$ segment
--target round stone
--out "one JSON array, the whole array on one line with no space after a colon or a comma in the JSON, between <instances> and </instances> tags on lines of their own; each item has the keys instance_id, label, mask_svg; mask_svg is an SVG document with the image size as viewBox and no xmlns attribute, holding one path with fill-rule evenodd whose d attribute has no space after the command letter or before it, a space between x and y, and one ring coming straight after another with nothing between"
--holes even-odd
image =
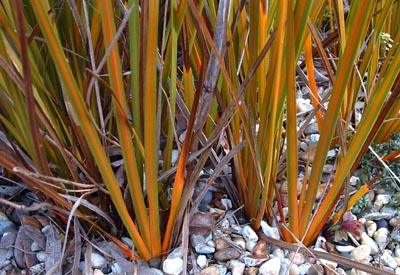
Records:
<instances>
[{"instance_id":1,"label":"round stone","mask_svg":"<svg viewBox=\"0 0 400 275\"><path fill-rule=\"evenodd\" d=\"M207 264L207 259L205 255L200 255L198 256L196 261L198 265L200 268L204 268Z\"/></svg>"},{"instance_id":2,"label":"round stone","mask_svg":"<svg viewBox=\"0 0 400 275\"><path fill-rule=\"evenodd\" d=\"M174 275L178 275L182 272L183 268L183 260L180 258L173 258L171 259L166 259L163 263L163 272L169 274Z\"/></svg>"},{"instance_id":3,"label":"round stone","mask_svg":"<svg viewBox=\"0 0 400 275\"><path fill-rule=\"evenodd\" d=\"M94 269L97 269L95 268L101 269L106 263L106 259L101 255L97 253L93 252L91 255L91 264Z\"/></svg>"},{"instance_id":4,"label":"round stone","mask_svg":"<svg viewBox=\"0 0 400 275\"><path fill-rule=\"evenodd\" d=\"M281 267L281 259L277 257L273 258L272 258L261 265L259 269L259 274L262 275L278 275Z\"/></svg>"}]
</instances>

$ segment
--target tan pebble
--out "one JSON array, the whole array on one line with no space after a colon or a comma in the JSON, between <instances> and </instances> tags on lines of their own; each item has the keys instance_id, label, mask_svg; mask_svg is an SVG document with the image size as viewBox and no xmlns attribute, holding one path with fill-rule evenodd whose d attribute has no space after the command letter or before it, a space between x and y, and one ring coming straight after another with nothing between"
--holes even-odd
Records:
<instances>
[{"instance_id":1,"label":"tan pebble","mask_svg":"<svg viewBox=\"0 0 400 275\"><path fill-rule=\"evenodd\" d=\"M236 259L240 257L241 255L241 253L235 248L226 248L215 253L214 256L215 260L221 262L233 259Z\"/></svg>"},{"instance_id":2,"label":"tan pebble","mask_svg":"<svg viewBox=\"0 0 400 275\"><path fill-rule=\"evenodd\" d=\"M214 266L210 266L204 269L200 272L200 275L219 275L220 273L218 268Z\"/></svg>"},{"instance_id":3,"label":"tan pebble","mask_svg":"<svg viewBox=\"0 0 400 275\"><path fill-rule=\"evenodd\" d=\"M339 254L337 250L336 251L336 247L335 244L334 244L330 242L326 242L325 244L328 252L330 253Z\"/></svg>"},{"instance_id":4,"label":"tan pebble","mask_svg":"<svg viewBox=\"0 0 400 275\"><path fill-rule=\"evenodd\" d=\"M371 247L367 245L361 245L357 247L350 253L353 256L356 261L360 262L366 259L367 259L371 252Z\"/></svg>"},{"instance_id":5,"label":"tan pebble","mask_svg":"<svg viewBox=\"0 0 400 275\"><path fill-rule=\"evenodd\" d=\"M395 217L391 219L390 218L389 224L393 227L397 227L400 223L400 216L397 216Z\"/></svg>"},{"instance_id":6,"label":"tan pebble","mask_svg":"<svg viewBox=\"0 0 400 275\"><path fill-rule=\"evenodd\" d=\"M220 238L215 238L214 243L215 241L215 247L217 251L220 250L230 247L230 246L224 239Z\"/></svg>"},{"instance_id":7,"label":"tan pebble","mask_svg":"<svg viewBox=\"0 0 400 275\"><path fill-rule=\"evenodd\" d=\"M245 275L257 275L258 273L258 268L256 267L246 267L245 270Z\"/></svg>"},{"instance_id":8,"label":"tan pebble","mask_svg":"<svg viewBox=\"0 0 400 275\"><path fill-rule=\"evenodd\" d=\"M267 246L267 245L265 241L261 240L262 241L258 241L253 250L253 254L256 256L262 257L266 257L268 255Z\"/></svg>"}]
</instances>

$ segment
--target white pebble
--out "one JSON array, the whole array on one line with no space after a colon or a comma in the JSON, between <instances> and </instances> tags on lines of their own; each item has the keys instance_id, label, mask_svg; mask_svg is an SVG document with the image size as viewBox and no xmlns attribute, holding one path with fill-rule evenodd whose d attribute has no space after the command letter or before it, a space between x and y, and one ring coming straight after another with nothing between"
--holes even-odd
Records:
<instances>
[{"instance_id":1,"label":"white pebble","mask_svg":"<svg viewBox=\"0 0 400 275\"><path fill-rule=\"evenodd\" d=\"M183 269L183 260L180 258L174 258L172 259L166 259L163 263L163 272L169 274L173 275L177 275L181 273Z\"/></svg>"},{"instance_id":2,"label":"white pebble","mask_svg":"<svg viewBox=\"0 0 400 275\"><path fill-rule=\"evenodd\" d=\"M389 232L387 228L381 227L383 228L379 228L374 234L374 239L380 248L382 248L386 246L387 245L388 237Z\"/></svg>"},{"instance_id":3,"label":"white pebble","mask_svg":"<svg viewBox=\"0 0 400 275\"><path fill-rule=\"evenodd\" d=\"M391 256L389 251L387 250L386 249L382 255L381 254L381 259L382 263L386 266L388 266L392 268L396 268L397 267L397 263L395 259Z\"/></svg>"},{"instance_id":4,"label":"white pebble","mask_svg":"<svg viewBox=\"0 0 400 275\"><path fill-rule=\"evenodd\" d=\"M258 237L256 233L249 225L245 225L242 229L242 233L243 237L246 241L256 242L258 241Z\"/></svg>"},{"instance_id":5,"label":"white pebble","mask_svg":"<svg viewBox=\"0 0 400 275\"><path fill-rule=\"evenodd\" d=\"M278 275L281 267L281 259L277 257L273 258L272 258L260 266L259 270L259 274L262 275Z\"/></svg>"},{"instance_id":6,"label":"white pebble","mask_svg":"<svg viewBox=\"0 0 400 275\"><path fill-rule=\"evenodd\" d=\"M40 262L45 262L48 256L46 252L44 251L39 251L36 255L37 260Z\"/></svg>"},{"instance_id":7,"label":"white pebble","mask_svg":"<svg viewBox=\"0 0 400 275\"><path fill-rule=\"evenodd\" d=\"M280 237L279 230L277 228L269 226L266 221L261 221L261 227L264 234L269 237L279 240L281 239Z\"/></svg>"},{"instance_id":8,"label":"white pebble","mask_svg":"<svg viewBox=\"0 0 400 275\"><path fill-rule=\"evenodd\" d=\"M371 255L373 255L379 252L379 249L377 243L370 237L369 237L367 233L363 232L362 231L361 240L361 244L364 245L368 245L371 249Z\"/></svg>"},{"instance_id":9,"label":"white pebble","mask_svg":"<svg viewBox=\"0 0 400 275\"><path fill-rule=\"evenodd\" d=\"M201 269L205 267L207 263L207 259L205 255L199 255L196 261L198 265Z\"/></svg>"}]
</instances>

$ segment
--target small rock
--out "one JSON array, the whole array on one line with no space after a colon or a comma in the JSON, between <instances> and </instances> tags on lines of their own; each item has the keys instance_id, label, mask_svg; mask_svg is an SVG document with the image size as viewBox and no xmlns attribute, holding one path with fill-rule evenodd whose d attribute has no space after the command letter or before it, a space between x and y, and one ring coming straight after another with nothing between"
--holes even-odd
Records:
<instances>
[{"instance_id":1,"label":"small rock","mask_svg":"<svg viewBox=\"0 0 400 275\"><path fill-rule=\"evenodd\" d=\"M306 274L308 270L311 266L311 263L305 263L299 266L299 274L304 275Z\"/></svg>"},{"instance_id":2,"label":"small rock","mask_svg":"<svg viewBox=\"0 0 400 275\"><path fill-rule=\"evenodd\" d=\"M130 248L134 247L133 246L133 242L130 238L126 237L122 237L121 240L122 242Z\"/></svg>"},{"instance_id":3,"label":"small rock","mask_svg":"<svg viewBox=\"0 0 400 275\"><path fill-rule=\"evenodd\" d=\"M48 256L46 252L44 251L39 251L36 255L37 260L40 262L45 262Z\"/></svg>"},{"instance_id":4,"label":"small rock","mask_svg":"<svg viewBox=\"0 0 400 275\"><path fill-rule=\"evenodd\" d=\"M258 268L254 267L246 267L245 270L245 275L258 275Z\"/></svg>"},{"instance_id":5,"label":"small rock","mask_svg":"<svg viewBox=\"0 0 400 275\"><path fill-rule=\"evenodd\" d=\"M97 269L94 269L93 274L94 275L104 275L104 274L101 270Z\"/></svg>"},{"instance_id":6,"label":"small rock","mask_svg":"<svg viewBox=\"0 0 400 275\"><path fill-rule=\"evenodd\" d=\"M266 261L269 258L261 258L249 256L243 256L245 257L241 257L241 259L247 267L252 267L257 266Z\"/></svg>"},{"instance_id":7,"label":"small rock","mask_svg":"<svg viewBox=\"0 0 400 275\"><path fill-rule=\"evenodd\" d=\"M367 245L361 245L357 247L350 253L351 257L352 255L356 261L360 262L366 259L367 259L371 252L371 247Z\"/></svg>"},{"instance_id":8,"label":"small rock","mask_svg":"<svg viewBox=\"0 0 400 275\"><path fill-rule=\"evenodd\" d=\"M287 275L289 272L289 268L291 264L291 261L289 259L285 258L281 258L280 266L281 266L279 271L279 275Z\"/></svg>"},{"instance_id":9,"label":"small rock","mask_svg":"<svg viewBox=\"0 0 400 275\"><path fill-rule=\"evenodd\" d=\"M258 237L256 233L249 225L245 225L244 227L243 225L242 232L243 237L246 241L250 241L256 243L258 241Z\"/></svg>"},{"instance_id":10,"label":"small rock","mask_svg":"<svg viewBox=\"0 0 400 275\"><path fill-rule=\"evenodd\" d=\"M227 272L227 267L224 265L219 264L215 264L215 267L219 270L219 274L221 275L225 275Z\"/></svg>"},{"instance_id":11,"label":"small rock","mask_svg":"<svg viewBox=\"0 0 400 275\"><path fill-rule=\"evenodd\" d=\"M389 232L387 228L383 227L381 228L379 228L374 234L374 239L380 248L384 248L387 245Z\"/></svg>"},{"instance_id":12,"label":"small rock","mask_svg":"<svg viewBox=\"0 0 400 275\"><path fill-rule=\"evenodd\" d=\"M230 247L230 246L223 238L217 237L214 239L215 247L216 251L224 249Z\"/></svg>"},{"instance_id":13,"label":"small rock","mask_svg":"<svg viewBox=\"0 0 400 275\"><path fill-rule=\"evenodd\" d=\"M277 228L269 226L266 221L261 221L261 225L262 231L266 236L279 240L281 239L280 237L279 230Z\"/></svg>"},{"instance_id":14,"label":"small rock","mask_svg":"<svg viewBox=\"0 0 400 275\"><path fill-rule=\"evenodd\" d=\"M200 255L198 256L196 261L198 266L202 269L207 265L207 259L205 255Z\"/></svg>"},{"instance_id":15,"label":"small rock","mask_svg":"<svg viewBox=\"0 0 400 275\"><path fill-rule=\"evenodd\" d=\"M228 248L215 252L214 256L215 260L221 262L226 261L232 259L236 259L240 257L241 255L241 253L235 248Z\"/></svg>"},{"instance_id":16,"label":"small rock","mask_svg":"<svg viewBox=\"0 0 400 275\"><path fill-rule=\"evenodd\" d=\"M177 275L181 273L183 269L183 260L180 258L173 258L171 259L166 259L163 263L163 272L169 274L173 275Z\"/></svg>"},{"instance_id":17,"label":"small rock","mask_svg":"<svg viewBox=\"0 0 400 275\"><path fill-rule=\"evenodd\" d=\"M237 246L243 248L241 249L246 249L246 244L245 240L241 237L237 237L233 238L233 241Z\"/></svg>"},{"instance_id":18,"label":"small rock","mask_svg":"<svg viewBox=\"0 0 400 275\"><path fill-rule=\"evenodd\" d=\"M335 247L338 252L344 253L348 253L352 251L352 249L353 251L355 247L350 245L344 246L340 245L336 245Z\"/></svg>"},{"instance_id":19,"label":"small rock","mask_svg":"<svg viewBox=\"0 0 400 275\"><path fill-rule=\"evenodd\" d=\"M256 245L255 245L253 249L253 253L255 256L262 257L266 257L268 256L267 245L265 241L261 240L262 241L258 241Z\"/></svg>"},{"instance_id":20,"label":"small rock","mask_svg":"<svg viewBox=\"0 0 400 275\"><path fill-rule=\"evenodd\" d=\"M379 211L380 209L390 201L391 195L383 194L379 194L375 196L374 206L375 210Z\"/></svg>"},{"instance_id":21,"label":"small rock","mask_svg":"<svg viewBox=\"0 0 400 275\"><path fill-rule=\"evenodd\" d=\"M16 226L15 225L12 221L8 220L0 220L0 239L4 234L6 232L14 231L16 230Z\"/></svg>"},{"instance_id":22,"label":"small rock","mask_svg":"<svg viewBox=\"0 0 400 275\"><path fill-rule=\"evenodd\" d=\"M229 199L222 199L220 200L222 205L224 206L225 210L228 210L232 208L232 201Z\"/></svg>"},{"instance_id":23,"label":"small rock","mask_svg":"<svg viewBox=\"0 0 400 275\"><path fill-rule=\"evenodd\" d=\"M281 267L281 259L276 257L274 258L272 258L261 265L259 269L259 274L262 275L278 275Z\"/></svg>"},{"instance_id":24,"label":"small rock","mask_svg":"<svg viewBox=\"0 0 400 275\"><path fill-rule=\"evenodd\" d=\"M324 272L324 268L319 264L314 264L308 269L306 274L309 275L322 275Z\"/></svg>"},{"instance_id":25,"label":"small rock","mask_svg":"<svg viewBox=\"0 0 400 275\"><path fill-rule=\"evenodd\" d=\"M310 124L305 128L304 133L306 135L317 134L319 133L318 128L317 122L316 124L315 122Z\"/></svg>"},{"instance_id":26,"label":"small rock","mask_svg":"<svg viewBox=\"0 0 400 275\"><path fill-rule=\"evenodd\" d=\"M34 265L29 268L29 269L31 273L36 275L37 274L42 274L44 272L45 268L45 267L44 263L41 263Z\"/></svg>"},{"instance_id":27,"label":"small rock","mask_svg":"<svg viewBox=\"0 0 400 275\"><path fill-rule=\"evenodd\" d=\"M400 244L397 244L395 250L395 256L400 258Z\"/></svg>"},{"instance_id":28,"label":"small rock","mask_svg":"<svg viewBox=\"0 0 400 275\"><path fill-rule=\"evenodd\" d=\"M192 247L194 248L197 253L202 254L210 254L215 252L215 248L210 246L205 243L205 239L202 235L196 234L192 234L190 237Z\"/></svg>"},{"instance_id":29,"label":"small rock","mask_svg":"<svg viewBox=\"0 0 400 275\"><path fill-rule=\"evenodd\" d=\"M304 255L300 254L302 253L291 252L289 253L287 258L291 261L292 261L293 264L300 265L304 263L305 261Z\"/></svg>"},{"instance_id":30,"label":"small rock","mask_svg":"<svg viewBox=\"0 0 400 275\"><path fill-rule=\"evenodd\" d=\"M245 244L245 249L250 252L251 252L253 251L256 244L256 242L248 241L246 241Z\"/></svg>"},{"instance_id":31,"label":"small rock","mask_svg":"<svg viewBox=\"0 0 400 275\"><path fill-rule=\"evenodd\" d=\"M182 258L183 256L183 252L182 247L178 247L176 248L168 254L167 258L171 258L169 259L176 258ZM152 266L156 266L157 264L156 265L152 265Z\"/></svg>"},{"instance_id":32,"label":"small rock","mask_svg":"<svg viewBox=\"0 0 400 275\"><path fill-rule=\"evenodd\" d=\"M390 252L387 250L386 249L382 255L381 254L381 259L382 263L386 266L388 266L392 268L396 268L397 267L397 263L395 259L391 256L391 252Z\"/></svg>"},{"instance_id":33,"label":"small rock","mask_svg":"<svg viewBox=\"0 0 400 275\"><path fill-rule=\"evenodd\" d=\"M112 263L111 266L112 273L117 274L123 273L123 271L119 264L116 262L114 263Z\"/></svg>"},{"instance_id":34,"label":"small rock","mask_svg":"<svg viewBox=\"0 0 400 275\"><path fill-rule=\"evenodd\" d=\"M95 268L101 269L106 263L106 259L101 255L97 253L93 252L91 255L91 264L94 269L97 269Z\"/></svg>"},{"instance_id":35,"label":"small rock","mask_svg":"<svg viewBox=\"0 0 400 275\"><path fill-rule=\"evenodd\" d=\"M283 250L279 248L276 248L272 253L273 256L281 258L285 258L285 255Z\"/></svg>"},{"instance_id":36,"label":"small rock","mask_svg":"<svg viewBox=\"0 0 400 275\"><path fill-rule=\"evenodd\" d=\"M155 268L151 268L143 266L137 269L137 274L155 275L163 275L164 273L160 270ZM121 272L121 274L126 274L125 272ZM119 274L118 272L117 274Z\"/></svg>"},{"instance_id":37,"label":"small rock","mask_svg":"<svg viewBox=\"0 0 400 275\"><path fill-rule=\"evenodd\" d=\"M244 272L245 268L245 264L237 260L231 260L230 263L231 274L234 275L242 275Z\"/></svg>"},{"instance_id":38,"label":"small rock","mask_svg":"<svg viewBox=\"0 0 400 275\"><path fill-rule=\"evenodd\" d=\"M299 266L295 264L293 264L289 266L289 275L298 275L300 272Z\"/></svg>"},{"instance_id":39,"label":"small rock","mask_svg":"<svg viewBox=\"0 0 400 275\"><path fill-rule=\"evenodd\" d=\"M377 228L377 224L373 221L366 221L364 225L366 229L366 231L369 237L373 237L373 234L376 232Z\"/></svg>"},{"instance_id":40,"label":"small rock","mask_svg":"<svg viewBox=\"0 0 400 275\"><path fill-rule=\"evenodd\" d=\"M44 248L39 245L35 240L31 245L31 250L32 252L36 252L44 250Z\"/></svg>"},{"instance_id":41,"label":"small rock","mask_svg":"<svg viewBox=\"0 0 400 275\"><path fill-rule=\"evenodd\" d=\"M371 255L378 253L379 249L377 243L370 237L369 237L367 233L363 232L362 231L361 238L361 244L364 245L368 245L371 249Z\"/></svg>"},{"instance_id":42,"label":"small rock","mask_svg":"<svg viewBox=\"0 0 400 275\"><path fill-rule=\"evenodd\" d=\"M374 212L372 213L365 214L364 218L367 220L372 220L377 221L381 220L388 219L392 218L392 215L387 213Z\"/></svg>"},{"instance_id":43,"label":"small rock","mask_svg":"<svg viewBox=\"0 0 400 275\"><path fill-rule=\"evenodd\" d=\"M309 134L310 143L318 142L320 137L320 134L311 134L310 136Z\"/></svg>"},{"instance_id":44,"label":"small rock","mask_svg":"<svg viewBox=\"0 0 400 275\"><path fill-rule=\"evenodd\" d=\"M395 227L399 226L400 222L400 216L396 216L389 220L389 224L393 227L395 228Z\"/></svg>"}]
</instances>

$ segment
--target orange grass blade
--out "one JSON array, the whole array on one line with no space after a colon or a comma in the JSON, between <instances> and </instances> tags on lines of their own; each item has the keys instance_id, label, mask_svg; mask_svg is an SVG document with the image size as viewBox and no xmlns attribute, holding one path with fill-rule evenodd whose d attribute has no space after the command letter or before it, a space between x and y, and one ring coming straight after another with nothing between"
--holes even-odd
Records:
<instances>
[{"instance_id":1,"label":"orange grass blade","mask_svg":"<svg viewBox=\"0 0 400 275\"><path fill-rule=\"evenodd\" d=\"M129 214L116 178L103 148L95 127L93 125L81 93L74 79L71 69L66 61L67 60L63 51L57 30L48 13L50 9L48 1L37 0L33 2L35 6L34 11L41 30L45 38L52 59L58 71L58 75L64 86L64 91L67 97L68 101L72 108L71 114L76 121L77 125L81 126L82 131L89 143L88 144L98 166L111 197L122 220L140 254L145 259L150 259L151 255L149 251Z\"/></svg>"}]
</instances>

